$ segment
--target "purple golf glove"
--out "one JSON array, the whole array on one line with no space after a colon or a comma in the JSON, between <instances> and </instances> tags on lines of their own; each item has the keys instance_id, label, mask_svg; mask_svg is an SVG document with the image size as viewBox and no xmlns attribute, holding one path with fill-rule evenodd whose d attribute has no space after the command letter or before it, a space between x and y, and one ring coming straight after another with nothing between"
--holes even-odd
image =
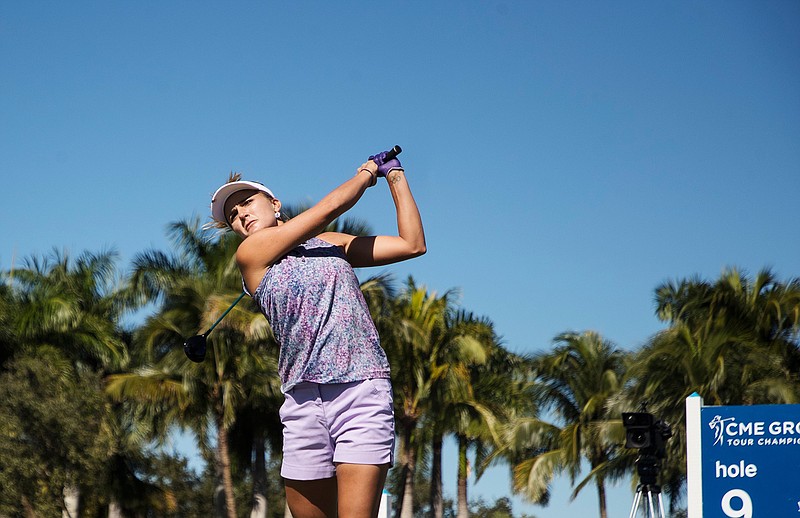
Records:
<instances>
[{"instance_id":1,"label":"purple golf glove","mask_svg":"<svg viewBox=\"0 0 800 518\"><path fill-rule=\"evenodd\" d=\"M403 168L400 162L397 158L393 158L385 162L386 151L385 151L369 157L369 160L373 160L378 165L377 176L384 177L390 172L395 169L402 170Z\"/></svg>"}]
</instances>

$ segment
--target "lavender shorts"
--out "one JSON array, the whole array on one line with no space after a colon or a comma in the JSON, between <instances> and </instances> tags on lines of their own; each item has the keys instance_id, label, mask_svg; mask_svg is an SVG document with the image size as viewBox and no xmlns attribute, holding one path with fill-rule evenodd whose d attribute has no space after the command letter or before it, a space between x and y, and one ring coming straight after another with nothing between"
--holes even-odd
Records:
<instances>
[{"instance_id":1,"label":"lavender shorts","mask_svg":"<svg viewBox=\"0 0 800 518\"><path fill-rule=\"evenodd\" d=\"M313 480L334 477L337 463L365 464L380 465L393 463L395 434L391 384L389 379L368 379L350 383L335 384L299 383L285 393L285 400L280 410L280 418L283 425L283 461L281 471L282 477L293 480Z\"/></svg>"}]
</instances>

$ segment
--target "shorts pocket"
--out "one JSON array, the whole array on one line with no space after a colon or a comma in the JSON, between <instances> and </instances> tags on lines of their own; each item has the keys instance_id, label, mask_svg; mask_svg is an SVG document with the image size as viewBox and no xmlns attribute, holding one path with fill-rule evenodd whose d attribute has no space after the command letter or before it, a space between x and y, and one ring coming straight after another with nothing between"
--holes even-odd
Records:
<instances>
[{"instance_id":1,"label":"shorts pocket","mask_svg":"<svg viewBox=\"0 0 800 518\"><path fill-rule=\"evenodd\" d=\"M393 404L393 395L391 381L385 378L371 378L366 380L366 381L371 388L372 393L383 401Z\"/></svg>"}]
</instances>

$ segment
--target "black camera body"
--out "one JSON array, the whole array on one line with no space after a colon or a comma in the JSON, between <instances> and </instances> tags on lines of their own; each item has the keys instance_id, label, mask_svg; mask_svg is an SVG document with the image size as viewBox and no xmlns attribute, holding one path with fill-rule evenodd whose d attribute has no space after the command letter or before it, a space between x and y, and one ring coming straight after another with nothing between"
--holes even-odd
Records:
<instances>
[{"instance_id":1,"label":"black camera body","mask_svg":"<svg viewBox=\"0 0 800 518\"><path fill-rule=\"evenodd\" d=\"M665 515L659 480L663 460L666 456L666 441L673 435L671 427L665 422L654 417L651 413L647 412L647 401L642 401L640 412L632 412L622 413L622 421L626 431L625 448L638 449L639 453L635 463L639 479L630 517L638 516L639 505L644 501L645 516L649 518L664 517ZM655 503L653 499L654 493L656 497Z\"/></svg>"},{"instance_id":2,"label":"black camera body","mask_svg":"<svg viewBox=\"0 0 800 518\"><path fill-rule=\"evenodd\" d=\"M642 454L655 456L660 459L664 458L666 454L666 440L672 436L672 431L670 426L663 421L655 419L653 415L645 411L640 412L622 413L622 420L626 430L626 440L625 447L639 449Z\"/></svg>"},{"instance_id":3,"label":"black camera body","mask_svg":"<svg viewBox=\"0 0 800 518\"><path fill-rule=\"evenodd\" d=\"M656 486L662 462L666 455L666 442L672 435L671 427L665 422L657 419L646 410L646 404L642 404L642 412L622 413L622 420L626 430L626 448L634 448L639 450L639 456L636 462L641 483L647 486Z\"/></svg>"}]
</instances>

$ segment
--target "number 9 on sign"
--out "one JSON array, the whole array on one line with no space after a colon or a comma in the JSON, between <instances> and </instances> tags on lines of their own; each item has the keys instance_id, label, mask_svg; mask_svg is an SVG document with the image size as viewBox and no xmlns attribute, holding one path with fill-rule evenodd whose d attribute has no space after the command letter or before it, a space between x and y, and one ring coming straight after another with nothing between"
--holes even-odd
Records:
<instances>
[{"instance_id":1,"label":"number 9 on sign","mask_svg":"<svg viewBox=\"0 0 800 518\"><path fill-rule=\"evenodd\" d=\"M752 518L752 502L749 495L746 491L739 489L732 489L724 494L721 501L721 507L726 516L733 518ZM733 499L739 499L741 503L738 508L733 508L731 504Z\"/></svg>"}]
</instances>

